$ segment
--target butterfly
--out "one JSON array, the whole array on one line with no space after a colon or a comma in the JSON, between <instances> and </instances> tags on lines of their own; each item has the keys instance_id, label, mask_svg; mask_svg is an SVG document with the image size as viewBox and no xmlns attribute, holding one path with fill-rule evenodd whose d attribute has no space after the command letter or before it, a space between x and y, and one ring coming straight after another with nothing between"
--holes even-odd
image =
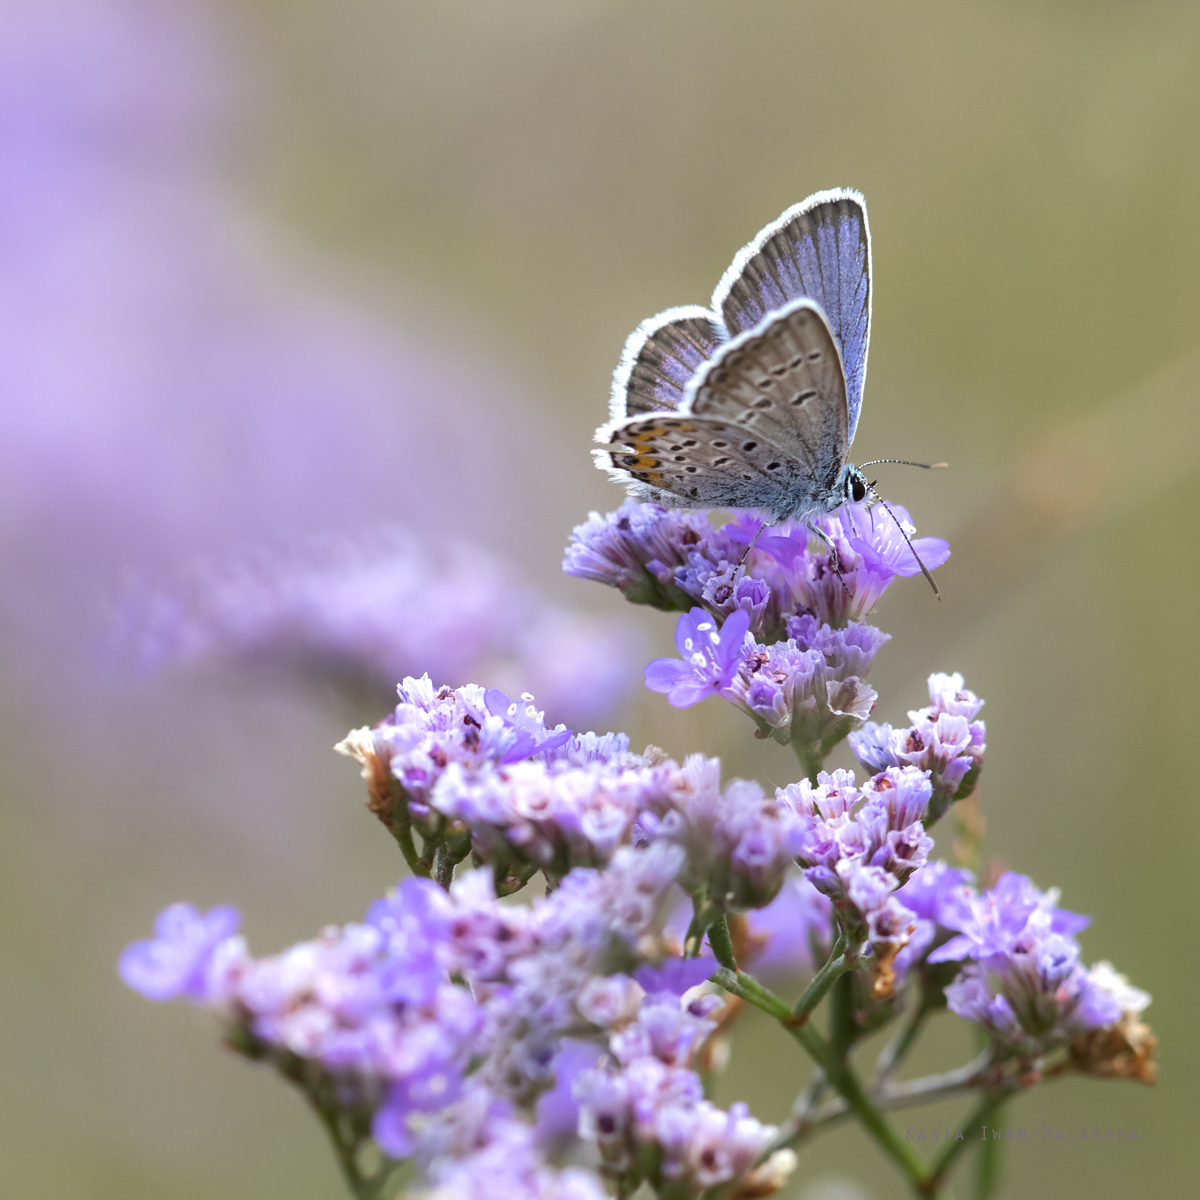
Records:
<instances>
[{"instance_id":1,"label":"butterfly","mask_svg":"<svg viewBox=\"0 0 1200 1200\"><path fill-rule=\"evenodd\" d=\"M628 339L611 387L610 420L597 430L594 459L635 498L678 508L734 508L767 510L773 522L810 522L848 502L859 503L874 493L861 469L847 460L862 407L871 324L871 243L865 200L856 190L836 189L817 193L787 210L739 251L714 292L709 310L698 306L674 307L643 322Z\"/></svg>"}]
</instances>

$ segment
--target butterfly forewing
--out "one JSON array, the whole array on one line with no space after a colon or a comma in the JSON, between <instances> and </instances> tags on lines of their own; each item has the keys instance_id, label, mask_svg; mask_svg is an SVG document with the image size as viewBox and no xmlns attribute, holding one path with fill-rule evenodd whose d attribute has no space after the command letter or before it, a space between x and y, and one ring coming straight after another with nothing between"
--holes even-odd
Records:
<instances>
[{"instance_id":1,"label":"butterfly forewing","mask_svg":"<svg viewBox=\"0 0 1200 1200\"><path fill-rule=\"evenodd\" d=\"M845 367L849 441L853 439L861 407L869 341L871 308L871 250L865 203L856 191L839 189L817 194L790 209L739 252L713 295L713 306L734 336L756 326L769 314L800 297L809 297L819 304L839 345Z\"/></svg>"},{"instance_id":2,"label":"butterfly forewing","mask_svg":"<svg viewBox=\"0 0 1200 1200\"><path fill-rule=\"evenodd\" d=\"M673 308L642 323L627 341L622 358L614 374L610 408L610 417L617 418L651 412L676 410L681 403L685 386L701 365L711 357L726 336L710 311L696 306Z\"/></svg>"}]
</instances>

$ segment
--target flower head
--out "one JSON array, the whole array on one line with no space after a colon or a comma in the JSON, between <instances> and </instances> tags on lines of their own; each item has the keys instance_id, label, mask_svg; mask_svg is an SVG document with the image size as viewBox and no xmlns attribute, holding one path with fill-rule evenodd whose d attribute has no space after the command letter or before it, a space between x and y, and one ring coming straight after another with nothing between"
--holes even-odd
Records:
<instances>
[{"instance_id":1,"label":"flower head","mask_svg":"<svg viewBox=\"0 0 1200 1200\"><path fill-rule=\"evenodd\" d=\"M735 610L721 626L704 609L695 608L678 619L675 640L681 659L660 658L645 667L645 683L650 690L666 694L674 707L688 707L728 688L737 673L742 660L750 618L744 609Z\"/></svg>"},{"instance_id":2,"label":"flower head","mask_svg":"<svg viewBox=\"0 0 1200 1200\"><path fill-rule=\"evenodd\" d=\"M890 725L869 723L849 736L851 748L864 767L873 771L907 764L928 772L934 792L930 821L941 816L952 801L964 799L973 791L982 766L986 733L984 722L973 719L984 703L964 688L961 675L933 674L929 679L930 706L907 714L913 723L908 729L895 729Z\"/></svg>"},{"instance_id":3,"label":"flower head","mask_svg":"<svg viewBox=\"0 0 1200 1200\"><path fill-rule=\"evenodd\" d=\"M189 904L177 903L165 908L156 919L153 939L132 943L121 955L118 969L123 982L149 999L159 1001L186 998L196 1003L216 1005L222 1002L242 955L244 944L236 935L241 915L231 906L217 906L205 914Z\"/></svg>"}]
</instances>

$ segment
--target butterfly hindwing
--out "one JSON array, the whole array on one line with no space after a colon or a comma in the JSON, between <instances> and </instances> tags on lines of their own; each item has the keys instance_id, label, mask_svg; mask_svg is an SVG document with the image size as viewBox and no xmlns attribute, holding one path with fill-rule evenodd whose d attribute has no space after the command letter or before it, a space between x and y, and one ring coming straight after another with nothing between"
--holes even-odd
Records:
<instances>
[{"instance_id":1,"label":"butterfly hindwing","mask_svg":"<svg viewBox=\"0 0 1200 1200\"><path fill-rule=\"evenodd\" d=\"M685 386L696 371L728 337L711 311L695 306L672 308L642 323L628 339L620 362L614 374L609 414L613 419L651 412L676 410L682 400Z\"/></svg>"},{"instance_id":2,"label":"butterfly hindwing","mask_svg":"<svg viewBox=\"0 0 1200 1200\"><path fill-rule=\"evenodd\" d=\"M865 204L860 194L846 188L818 193L786 211L738 253L713 295L713 310L721 316L733 337L757 326L767 315L802 296L818 302L838 343L845 366L849 440L853 440L861 408L869 342L871 309L871 246Z\"/></svg>"},{"instance_id":3,"label":"butterfly hindwing","mask_svg":"<svg viewBox=\"0 0 1200 1200\"><path fill-rule=\"evenodd\" d=\"M795 485L795 471L785 453L766 439L749 433L735 423L717 418L665 413L614 421L597 432L604 448L594 452L598 464L624 482L637 497L683 508L718 507L788 509L790 491Z\"/></svg>"},{"instance_id":4,"label":"butterfly hindwing","mask_svg":"<svg viewBox=\"0 0 1200 1200\"><path fill-rule=\"evenodd\" d=\"M848 417L844 373L840 353L822 311L815 302L801 298L767 317L759 326L727 343L689 384L683 408L695 416L723 419L775 446L794 463L810 497L833 487L845 462L848 445Z\"/></svg>"}]
</instances>

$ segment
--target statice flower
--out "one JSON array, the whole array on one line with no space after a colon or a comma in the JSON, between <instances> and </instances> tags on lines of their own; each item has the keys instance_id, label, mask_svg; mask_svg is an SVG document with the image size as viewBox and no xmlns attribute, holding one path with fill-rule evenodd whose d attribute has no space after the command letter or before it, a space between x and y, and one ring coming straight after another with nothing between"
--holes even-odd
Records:
<instances>
[{"instance_id":1,"label":"statice flower","mask_svg":"<svg viewBox=\"0 0 1200 1200\"><path fill-rule=\"evenodd\" d=\"M820 624L807 613L787 620L788 640L770 645L755 644L745 652L740 670L723 694L747 711L758 724L760 736L791 744L815 761L821 761L832 747L865 720L874 706L878 694L864 682L876 652L890 637L871 626L852 623L841 630Z\"/></svg>"},{"instance_id":2,"label":"statice flower","mask_svg":"<svg viewBox=\"0 0 1200 1200\"><path fill-rule=\"evenodd\" d=\"M363 922L328 930L271 958L251 959L236 932L237 914L224 908L203 915L188 906L176 905L159 916L153 941L127 948L119 967L126 982L152 999L186 998L223 1018L228 1043L317 1092L336 1086L339 1106L354 1114L386 1154L397 1159L416 1154L426 1117L456 1104L465 1087L530 1111L540 1092L552 1086L563 1039L571 1032L627 1027L645 992L630 976L611 972L611 962L635 965L645 957L661 960L669 890L682 866L682 851L666 844L618 851L606 872L574 871L553 895L525 908L497 903L489 871L464 873L449 894L429 880L409 878L398 890L371 906ZM669 1037L651 1021L642 1027L651 1040Z\"/></svg>"},{"instance_id":3,"label":"statice flower","mask_svg":"<svg viewBox=\"0 0 1200 1200\"><path fill-rule=\"evenodd\" d=\"M229 1041L251 1057L272 1061L287 1074L294 1059L305 1060L339 1082L344 1106L374 1111L373 1135L384 1150L396 1158L412 1153L406 1123L409 1113L439 1109L453 1098L471 1054L471 1041L482 1027L483 1015L469 992L450 983L446 937L450 913L442 891L429 881L408 879L389 904L373 908L366 922L328 929L315 941L301 943L276 956L258 960L248 957L228 910L213 910L205 919L181 904L164 911L156 924L156 942L135 944L124 953L119 967L126 982L153 1000L183 996L225 1018ZM172 988L164 986L163 971L146 970L147 961L157 964L172 960L189 964Z\"/></svg>"},{"instance_id":4,"label":"statice flower","mask_svg":"<svg viewBox=\"0 0 1200 1200\"><path fill-rule=\"evenodd\" d=\"M895 520L884 508L849 504L818 520L826 539L817 550L810 549L808 528L801 526L759 540L758 546L778 562L796 599L795 610L808 612L835 628L869 616L895 577L920 574L920 566L901 536ZM914 538L913 546L929 570L943 564L950 554L947 542L938 538ZM911 539L916 532L904 507L893 505L892 509Z\"/></svg>"},{"instance_id":5,"label":"statice flower","mask_svg":"<svg viewBox=\"0 0 1200 1200\"><path fill-rule=\"evenodd\" d=\"M921 823L932 794L927 775L911 767L887 769L859 789L851 771L822 772L815 787L806 779L779 791L779 798L799 815L789 843L807 879L830 900L851 950L865 942L873 951L872 966L878 996L887 997L894 986L893 962L915 930L916 915L892 895L925 862L934 844Z\"/></svg>"},{"instance_id":6,"label":"statice flower","mask_svg":"<svg viewBox=\"0 0 1200 1200\"><path fill-rule=\"evenodd\" d=\"M654 965L648 964L635 971L634 979L648 996L655 996L665 994L678 997L707 980L717 968L717 962L710 953L694 957L669 957Z\"/></svg>"},{"instance_id":7,"label":"statice flower","mask_svg":"<svg viewBox=\"0 0 1200 1200\"><path fill-rule=\"evenodd\" d=\"M706 515L669 510L655 504L639 504L629 499L615 512L603 516L593 511L586 522L574 529L562 564L565 573L615 586L632 602L652 605L667 610L688 608L688 597L674 585L675 570L685 564L691 549L711 537L713 531Z\"/></svg>"},{"instance_id":8,"label":"statice flower","mask_svg":"<svg viewBox=\"0 0 1200 1200\"><path fill-rule=\"evenodd\" d=\"M896 957L894 968L898 980L904 980L909 970L923 965L929 952L947 943L955 934L945 923L942 916L945 906L954 904L958 898L973 893L973 876L967 869L951 867L940 861L929 861L914 872L898 891L896 897L915 916L915 928L907 943ZM955 968L951 966L951 974L940 981L949 982ZM939 974L945 975L944 967Z\"/></svg>"},{"instance_id":9,"label":"statice flower","mask_svg":"<svg viewBox=\"0 0 1200 1200\"><path fill-rule=\"evenodd\" d=\"M786 524L760 535L762 523L750 513L715 527L701 514L678 512L627 500L620 509L603 517L595 513L573 533L564 564L565 572L617 586L632 601L680 611L698 603L721 621L737 610L747 612L754 637L767 645L786 636L787 618L807 613L836 628L865 619L895 577L919 573L920 568L891 517L884 510L852 505L819 520L826 540L812 544L809 526ZM950 550L941 538L920 538L913 543L928 567L936 567L947 559ZM892 507L910 537L915 532L903 507Z\"/></svg>"},{"instance_id":10,"label":"statice flower","mask_svg":"<svg viewBox=\"0 0 1200 1200\"><path fill-rule=\"evenodd\" d=\"M1005 1050L1034 1058L1096 1030L1117 1024L1122 1015L1120 1004L1112 994L1093 980L1089 971L1079 962L1079 948L1072 938L1049 933L1020 945L1007 955L993 955L980 962L969 963L945 990L949 1010L984 1027Z\"/></svg>"},{"instance_id":11,"label":"statice flower","mask_svg":"<svg viewBox=\"0 0 1200 1200\"><path fill-rule=\"evenodd\" d=\"M1077 1070L1100 1077L1134 1079L1151 1085L1157 1081L1157 1063L1153 1060L1158 1040L1139 1016L1152 1000L1150 994L1133 986L1105 960L1090 968L1089 979L1092 986L1110 995L1120 1009L1121 1015L1116 1022L1100 1029L1090 1030L1076 1037L1070 1047L1071 1062Z\"/></svg>"},{"instance_id":12,"label":"statice flower","mask_svg":"<svg viewBox=\"0 0 1200 1200\"><path fill-rule=\"evenodd\" d=\"M997 954L1006 954L1024 944L1050 934L1071 936L1088 926L1090 918L1057 907L1059 889L1042 892L1027 877L1006 871L989 891L979 893L968 887L953 887L939 898L938 921L957 933L929 956L931 962L954 961L968 958L978 960Z\"/></svg>"},{"instance_id":13,"label":"statice flower","mask_svg":"<svg viewBox=\"0 0 1200 1200\"><path fill-rule=\"evenodd\" d=\"M743 661L750 619L749 614L741 609L735 611L720 626L703 608L695 608L678 619L675 638L680 659L660 658L647 665L644 672L646 686L653 691L666 694L673 707L689 707L715 694L726 694Z\"/></svg>"},{"instance_id":14,"label":"statice flower","mask_svg":"<svg viewBox=\"0 0 1200 1200\"><path fill-rule=\"evenodd\" d=\"M672 774L672 786L644 796L645 806L632 829L634 845L668 843L682 848L686 863L678 881L693 896L711 901L720 907L757 908L769 903L778 892L791 861L790 836L796 819L792 809L775 798L768 798L758 783L734 779L722 790L719 760L693 754Z\"/></svg>"},{"instance_id":15,"label":"statice flower","mask_svg":"<svg viewBox=\"0 0 1200 1200\"><path fill-rule=\"evenodd\" d=\"M432 845L447 833L447 819L434 802L438 786L450 774L442 795L447 814L454 819L464 800L463 774L473 782L475 794L485 788L487 773L534 758L543 764L580 765L621 760L628 750L628 740L618 735L575 735L563 725L549 727L528 693L515 702L496 689L486 690L476 685L435 689L427 675L419 679L408 678L398 687L400 704L380 725L354 730L335 749L360 762L368 787L368 806L402 843L414 825Z\"/></svg>"},{"instance_id":16,"label":"statice flower","mask_svg":"<svg viewBox=\"0 0 1200 1200\"><path fill-rule=\"evenodd\" d=\"M432 1190L414 1193L426 1200L605 1200L606 1193L593 1173L575 1167L559 1171L547 1166L537 1130L524 1120L509 1102L499 1099L481 1085L470 1086L460 1100L423 1126L416 1144L417 1156Z\"/></svg>"},{"instance_id":17,"label":"statice flower","mask_svg":"<svg viewBox=\"0 0 1200 1200\"><path fill-rule=\"evenodd\" d=\"M1154 1037L1138 1018L1151 998L1131 986L1105 962L1089 970L1080 961L1080 947L1073 936L1088 924L1087 918L1057 907L1058 890L1040 891L1025 877L1009 872L990 891L980 894L966 886L953 887L940 898L939 922L959 933L927 956L930 963L969 960L945 993L950 1010L983 1026L1006 1052L1034 1059L1068 1043L1078 1068L1096 1074L1154 1081Z\"/></svg>"},{"instance_id":18,"label":"statice flower","mask_svg":"<svg viewBox=\"0 0 1200 1200\"><path fill-rule=\"evenodd\" d=\"M934 794L929 816L930 823L940 817L952 801L964 799L974 791L982 767L986 733L985 722L974 719L984 703L964 687L962 675L937 673L929 677L930 706L908 713L912 725L905 729L871 723L850 735L851 748L862 765L871 771L908 764L929 772Z\"/></svg>"},{"instance_id":19,"label":"statice flower","mask_svg":"<svg viewBox=\"0 0 1200 1200\"><path fill-rule=\"evenodd\" d=\"M705 1099L701 1079L690 1067L715 1024L704 1015L710 1006L703 1000L686 1007L669 997L655 996L644 1001L636 1021L610 1036L608 1060L579 1074L574 1087L580 1106L580 1134L598 1147L606 1172L629 1193L644 1179L658 1194L692 1198L720 1185L732 1185L731 1194L766 1196L779 1188L794 1165L794 1156L786 1151L756 1169L754 1164L776 1131L752 1118L743 1104L736 1104L726 1113Z\"/></svg>"},{"instance_id":20,"label":"statice flower","mask_svg":"<svg viewBox=\"0 0 1200 1200\"><path fill-rule=\"evenodd\" d=\"M523 910L495 903L488 872L472 872L455 882L452 892L458 913L451 928L456 960L484 1010L487 1025L478 1045L486 1053L478 1075L496 1093L527 1105L554 1083L556 1059L564 1037L605 1029L623 1021L635 1010L643 990L621 971L647 959L660 960L666 948L663 935L672 884L682 866L682 854L676 847L657 845L641 851L622 846L605 871L577 870L570 873L553 895Z\"/></svg>"},{"instance_id":21,"label":"statice flower","mask_svg":"<svg viewBox=\"0 0 1200 1200\"><path fill-rule=\"evenodd\" d=\"M228 992L232 975L243 965L244 941L235 935L240 924L240 913L230 906L216 906L204 915L191 904L177 903L165 908L156 919L153 938L131 944L123 953L119 962L119 974L126 984L149 999L160 1001L185 998L198 1005L219 1008Z\"/></svg>"}]
</instances>

